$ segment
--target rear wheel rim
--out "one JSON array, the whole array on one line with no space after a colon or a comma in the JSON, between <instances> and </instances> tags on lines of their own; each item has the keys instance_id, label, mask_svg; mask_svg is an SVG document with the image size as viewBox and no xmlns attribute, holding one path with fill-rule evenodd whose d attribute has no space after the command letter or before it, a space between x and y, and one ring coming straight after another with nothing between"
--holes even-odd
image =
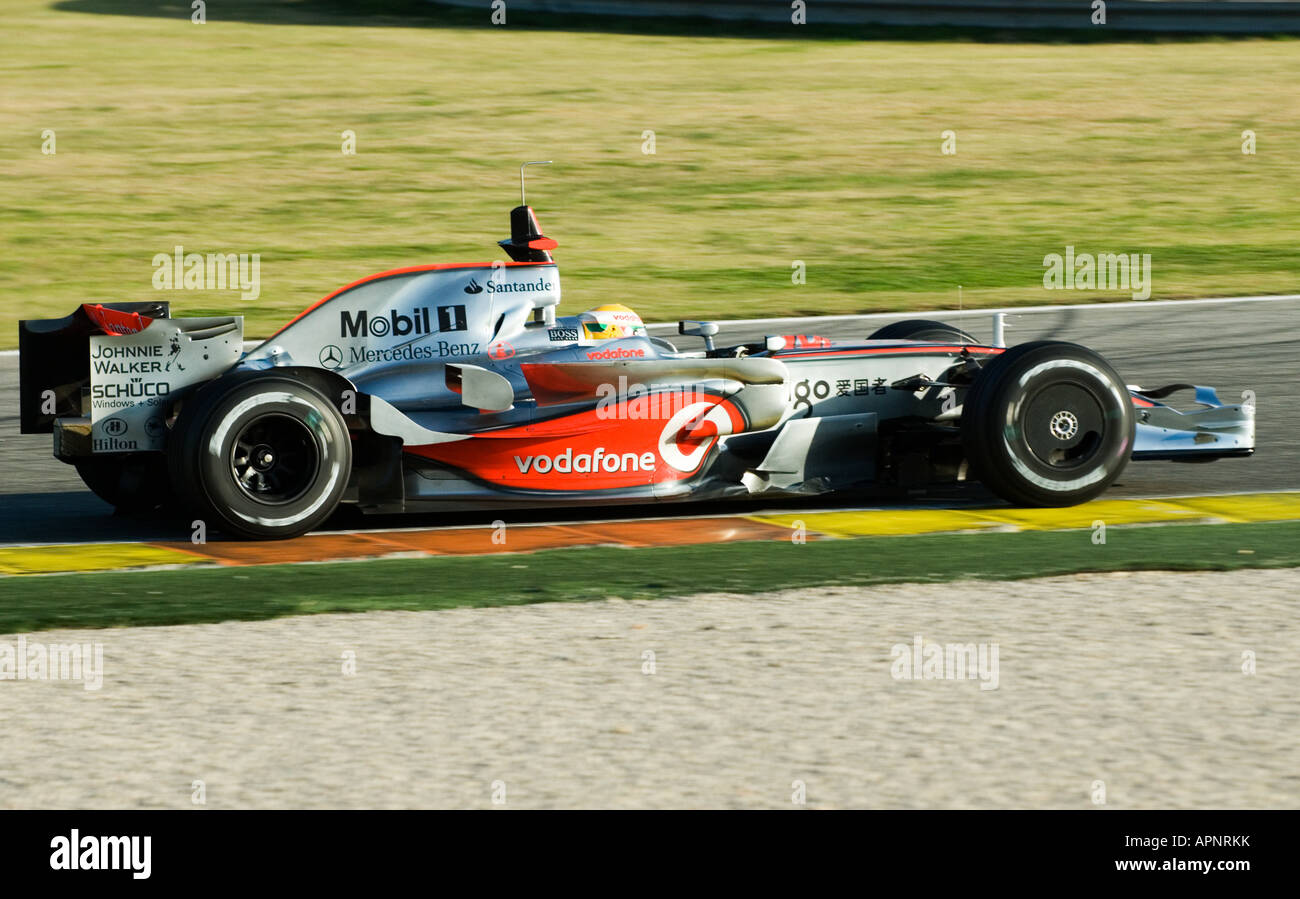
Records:
<instances>
[{"instance_id":1,"label":"rear wheel rim","mask_svg":"<svg viewBox=\"0 0 1300 899\"><path fill-rule=\"evenodd\" d=\"M230 469L234 482L242 493L254 501L269 505L285 505L302 497L316 480L321 464L321 452L315 437L305 423L292 416L279 413L270 413L253 418L243 425L232 444L230 454Z\"/></svg>"}]
</instances>

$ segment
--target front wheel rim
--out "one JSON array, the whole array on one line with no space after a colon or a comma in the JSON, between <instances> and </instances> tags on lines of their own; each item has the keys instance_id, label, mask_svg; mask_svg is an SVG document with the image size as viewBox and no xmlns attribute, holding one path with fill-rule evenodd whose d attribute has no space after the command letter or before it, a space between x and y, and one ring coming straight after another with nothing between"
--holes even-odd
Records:
<instances>
[{"instance_id":1,"label":"front wheel rim","mask_svg":"<svg viewBox=\"0 0 1300 899\"><path fill-rule=\"evenodd\" d=\"M1025 444L1035 461L1050 470L1059 471L1075 470L1089 466L1101 451L1107 432L1107 417L1104 401L1088 386L1074 380L1045 386L1026 400L1020 422L1020 429Z\"/></svg>"}]
</instances>

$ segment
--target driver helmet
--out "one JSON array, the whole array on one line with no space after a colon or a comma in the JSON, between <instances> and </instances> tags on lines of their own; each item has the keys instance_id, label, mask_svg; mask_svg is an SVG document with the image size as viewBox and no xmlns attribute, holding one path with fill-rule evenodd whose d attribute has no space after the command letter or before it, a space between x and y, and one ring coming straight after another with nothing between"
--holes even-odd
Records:
<instances>
[{"instance_id":1,"label":"driver helmet","mask_svg":"<svg viewBox=\"0 0 1300 899\"><path fill-rule=\"evenodd\" d=\"M646 328L640 317L627 306L620 304L605 304L583 313L579 316L583 340L606 340L646 336Z\"/></svg>"}]
</instances>

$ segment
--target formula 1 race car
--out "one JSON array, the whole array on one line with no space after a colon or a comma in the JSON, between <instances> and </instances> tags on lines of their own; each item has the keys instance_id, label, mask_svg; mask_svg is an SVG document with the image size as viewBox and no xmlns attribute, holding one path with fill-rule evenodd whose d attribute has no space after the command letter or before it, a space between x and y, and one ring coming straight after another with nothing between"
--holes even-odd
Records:
<instances>
[{"instance_id":1,"label":"formula 1 race car","mask_svg":"<svg viewBox=\"0 0 1300 899\"><path fill-rule=\"evenodd\" d=\"M559 316L560 280L549 239L521 195L504 248L510 262L416 266L371 275L330 294L246 353L240 316L171 319L167 302L85 304L66 318L20 322L21 425L23 433L52 432L55 457L73 464L93 492L119 509L150 509L177 502L232 534L258 538L294 537L321 525L342 502L374 513L803 496L884 486L913 487L975 478L1012 504L1061 507L1097 497L1119 476L1129 459L1202 460L1254 452L1254 406L1220 404L1212 389L1178 384L1152 390L1127 386L1100 354L1057 340L991 347L944 323L920 320L897 322L851 344L794 335L772 335L761 342L717 347L715 322L681 322L678 333L703 339L703 350L684 351L652 335L631 308L612 302L575 316ZM1200 410L1183 413L1160 401L1180 389L1193 389Z\"/></svg>"}]
</instances>

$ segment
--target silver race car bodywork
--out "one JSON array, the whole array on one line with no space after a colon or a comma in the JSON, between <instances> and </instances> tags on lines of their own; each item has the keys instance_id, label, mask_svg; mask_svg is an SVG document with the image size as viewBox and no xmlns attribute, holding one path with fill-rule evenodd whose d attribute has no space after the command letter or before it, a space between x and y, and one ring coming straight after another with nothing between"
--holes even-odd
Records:
<instances>
[{"instance_id":1,"label":"silver race car bodywork","mask_svg":"<svg viewBox=\"0 0 1300 899\"><path fill-rule=\"evenodd\" d=\"M377 512L796 496L873 487L913 487L978 477L1014 503L1067 504L1088 499L1114 480L1128 459L1209 459L1254 451L1254 407L1222 404L1209 388L1191 387L1201 411L1181 412L1160 401L1190 384L1150 390L1123 385L1099 356L1073 344L983 346L955 328L925 321L851 344L793 335L768 337L763 343L714 348L715 325L683 322L681 333L704 338L705 350L685 351L650 335L634 312L614 303L578 315L560 316L561 276L530 207L513 210L508 262L419 266L371 276L330 294L255 348L241 355L241 318L171 319L166 303L86 306L64 319L21 323L23 431L53 431L56 456L74 463L102 497L130 499L123 477L164 481L236 532L251 536L291 536L319 523L340 500Z\"/></svg>"}]
</instances>

